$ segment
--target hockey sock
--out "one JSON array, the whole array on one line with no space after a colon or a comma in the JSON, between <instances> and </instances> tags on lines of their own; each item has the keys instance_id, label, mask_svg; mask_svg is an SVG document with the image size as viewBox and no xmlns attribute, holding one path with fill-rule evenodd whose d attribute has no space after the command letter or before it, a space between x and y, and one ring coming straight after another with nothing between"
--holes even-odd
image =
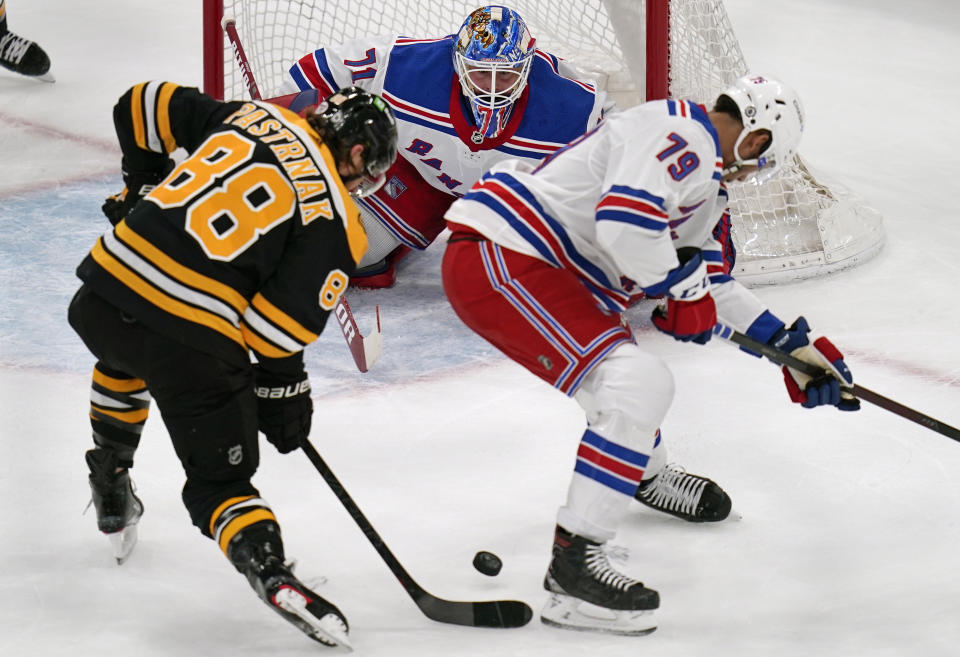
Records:
<instances>
[{"instance_id":1,"label":"hockey sock","mask_svg":"<svg viewBox=\"0 0 960 657\"><path fill-rule=\"evenodd\" d=\"M132 467L133 457L139 442L143 427L149 412L151 398L143 380L131 377L118 371L109 369L101 363L97 363L94 368L91 386L90 401L90 417L95 443L100 447L114 451L118 454L120 467Z\"/></svg>"}]
</instances>

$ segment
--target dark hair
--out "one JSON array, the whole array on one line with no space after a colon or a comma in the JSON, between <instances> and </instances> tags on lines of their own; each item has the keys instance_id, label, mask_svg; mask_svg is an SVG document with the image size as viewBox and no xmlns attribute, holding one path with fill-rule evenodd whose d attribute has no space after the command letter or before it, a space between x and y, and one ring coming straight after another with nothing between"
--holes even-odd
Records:
<instances>
[{"instance_id":1,"label":"dark hair","mask_svg":"<svg viewBox=\"0 0 960 657\"><path fill-rule=\"evenodd\" d=\"M740 109L734 100L726 94L722 94L718 96L712 112L723 113L733 118L743 126L743 118ZM767 150L772 143L772 131L765 129L760 129L760 131L768 135L769 138L760 150L761 154Z\"/></svg>"},{"instance_id":2,"label":"dark hair","mask_svg":"<svg viewBox=\"0 0 960 657\"><path fill-rule=\"evenodd\" d=\"M741 123L743 123L743 118L739 108L735 101L729 96L725 94L722 94L718 96L712 111L719 113L723 113L727 114Z\"/></svg>"}]
</instances>

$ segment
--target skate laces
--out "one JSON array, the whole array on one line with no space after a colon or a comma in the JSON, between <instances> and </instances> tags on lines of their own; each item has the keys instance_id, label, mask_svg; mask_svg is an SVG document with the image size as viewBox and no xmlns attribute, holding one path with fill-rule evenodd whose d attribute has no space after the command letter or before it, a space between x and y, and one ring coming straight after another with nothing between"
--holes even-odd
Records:
<instances>
[{"instance_id":1,"label":"skate laces","mask_svg":"<svg viewBox=\"0 0 960 657\"><path fill-rule=\"evenodd\" d=\"M649 505L693 515L696 513L703 491L707 483L706 479L688 473L681 467L669 463L656 477L648 487L641 489L639 494Z\"/></svg>"},{"instance_id":2,"label":"skate laces","mask_svg":"<svg viewBox=\"0 0 960 657\"><path fill-rule=\"evenodd\" d=\"M12 32L8 32L4 35L0 37L0 58L14 64L19 64L33 42L18 36Z\"/></svg>"},{"instance_id":3,"label":"skate laces","mask_svg":"<svg viewBox=\"0 0 960 657\"><path fill-rule=\"evenodd\" d=\"M610 565L607 553L604 549L602 544L597 545L587 545L584 553L585 565L588 572L602 584L625 591L638 582L637 581L617 571Z\"/></svg>"}]
</instances>

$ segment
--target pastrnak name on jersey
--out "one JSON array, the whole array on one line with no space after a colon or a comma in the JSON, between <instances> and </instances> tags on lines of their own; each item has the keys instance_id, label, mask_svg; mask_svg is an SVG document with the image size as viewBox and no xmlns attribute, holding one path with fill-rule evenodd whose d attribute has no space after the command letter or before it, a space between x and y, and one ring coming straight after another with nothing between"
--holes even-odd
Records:
<instances>
[{"instance_id":1,"label":"pastrnak name on jersey","mask_svg":"<svg viewBox=\"0 0 960 657\"><path fill-rule=\"evenodd\" d=\"M252 103L247 103L226 119L225 123L235 126L255 137L261 142L269 145L274 154L289 176L294 186L300 208L302 223L306 225L318 217L330 220L334 218L326 182L321 173L314 163L307 148L297 135L270 114L267 110ZM325 153L332 170L337 169L328 153Z\"/></svg>"},{"instance_id":2,"label":"pastrnak name on jersey","mask_svg":"<svg viewBox=\"0 0 960 657\"><path fill-rule=\"evenodd\" d=\"M126 170L163 171L171 151L182 146L189 154L108 233L103 234L76 272L93 292L157 332L231 363L248 365L251 349L258 358L284 358L296 355L322 332L328 317L368 246L357 208L339 176L332 154L306 120L286 109L266 102L219 102L193 88L154 82L137 85L123 95L114 110L114 120Z\"/></svg>"}]
</instances>

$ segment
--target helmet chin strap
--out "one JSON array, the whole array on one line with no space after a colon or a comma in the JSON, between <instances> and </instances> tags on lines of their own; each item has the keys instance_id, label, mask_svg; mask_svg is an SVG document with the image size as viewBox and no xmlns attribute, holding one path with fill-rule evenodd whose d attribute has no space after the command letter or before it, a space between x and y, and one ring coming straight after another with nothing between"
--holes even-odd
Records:
<instances>
[{"instance_id":1,"label":"helmet chin strap","mask_svg":"<svg viewBox=\"0 0 960 657\"><path fill-rule=\"evenodd\" d=\"M734 145L733 151L734 153L734 162L724 168L722 172L724 176L728 176L732 174L738 174L745 166L758 166L759 158L742 159L740 155L740 147L744 140L751 132L745 127L740 133Z\"/></svg>"}]
</instances>

